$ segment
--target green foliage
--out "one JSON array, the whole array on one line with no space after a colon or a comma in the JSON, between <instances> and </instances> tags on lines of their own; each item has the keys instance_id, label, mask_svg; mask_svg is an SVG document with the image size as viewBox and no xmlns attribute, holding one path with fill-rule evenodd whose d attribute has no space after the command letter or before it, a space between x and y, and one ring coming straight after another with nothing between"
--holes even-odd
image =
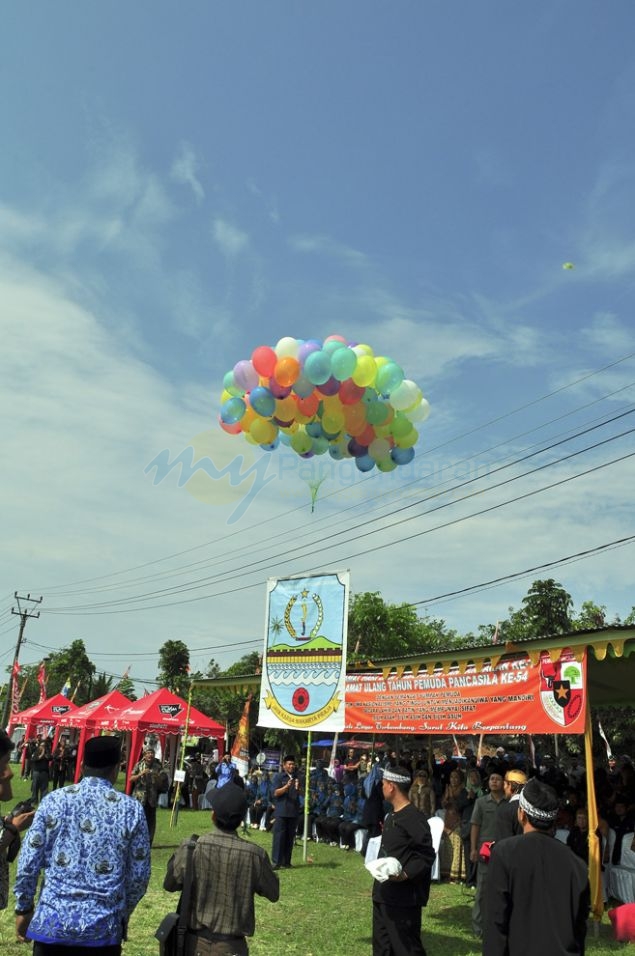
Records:
<instances>
[{"instance_id":1,"label":"green foliage","mask_svg":"<svg viewBox=\"0 0 635 956\"><path fill-rule=\"evenodd\" d=\"M98 699L106 695L112 690L113 678L103 673L98 674L93 683L92 693L94 699Z\"/></svg>"},{"instance_id":2,"label":"green foliage","mask_svg":"<svg viewBox=\"0 0 635 956\"><path fill-rule=\"evenodd\" d=\"M526 595L522 600L522 607L517 610L509 606L507 619L501 620L498 625L499 643L514 642L526 639L544 637L571 632L575 626L571 614L573 603L571 596L559 583L552 579L534 581ZM487 641L492 639L496 625L479 625L479 635ZM592 610L588 609L585 613L590 614Z\"/></svg>"},{"instance_id":3,"label":"green foliage","mask_svg":"<svg viewBox=\"0 0 635 956\"><path fill-rule=\"evenodd\" d=\"M582 603L580 611L575 617L573 621L574 630L591 630L606 626L606 605L597 605L593 601L587 600Z\"/></svg>"},{"instance_id":4,"label":"green foliage","mask_svg":"<svg viewBox=\"0 0 635 956\"><path fill-rule=\"evenodd\" d=\"M132 701L138 700L135 691L135 686L133 680L127 676L123 676L117 684L116 689L121 693Z\"/></svg>"},{"instance_id":5,"label":"green foliage","mask_svg":"<svg viewBox=\"0 0 635 956\"><path fill-rule=\"evenodd\" d=\"M533 636L538 637L567 633L572 630L572 623L570 613L573 603L571 597L558 582L552 579L534 581L523 601L524 611Z\"/></svg>"},{"instance_id":6,"label":"green foliage","mask_svg":"<svg viewBox=\"0 0 635 956\"><path fill-rule=\"evenodd\" d=\"M181 640L168 640L161 647L159 651L159 665L160 671L157 678L160 686L182 696L187 696L190 682L189 669L190 656L188 646Z\"/></svg>"},{"instance_id":7,"label":"green foliage","mask_svg":"<svg viewBox=\"0 0 635 956\"><path fill-rule=\"evenodd\" d=\"M445 621L418 616L415 608L407 604L387 604L378 592L365 592L353 596L350 602L348 620L348 663L433 651L458 644L456 632L446 630Z\"/></svg>"}]
</instances>

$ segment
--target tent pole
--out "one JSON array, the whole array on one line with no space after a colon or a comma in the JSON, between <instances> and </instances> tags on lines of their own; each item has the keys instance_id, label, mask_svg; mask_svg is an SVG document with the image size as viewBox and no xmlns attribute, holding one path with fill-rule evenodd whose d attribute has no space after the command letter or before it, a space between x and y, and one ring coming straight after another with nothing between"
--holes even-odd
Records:
<instances>
[{"instance_id":1,"label":"tent pole","mask_svg":"<svg viewBox=\"0 0 635 956\"><path fill-rule=\"evenodd\" d=\"M190 716L192 695L193 688L190 684L188 695L186 717L182 732L181 747L181 751L179 765L179 777L182 778L184 775L185 749L185 742L189 733ZM170 822L170 828L175 828L178 816L178 807L180 799L180 795L182 779L178 779L174 794L174 798Z\"/></svg>"}]
</instances>

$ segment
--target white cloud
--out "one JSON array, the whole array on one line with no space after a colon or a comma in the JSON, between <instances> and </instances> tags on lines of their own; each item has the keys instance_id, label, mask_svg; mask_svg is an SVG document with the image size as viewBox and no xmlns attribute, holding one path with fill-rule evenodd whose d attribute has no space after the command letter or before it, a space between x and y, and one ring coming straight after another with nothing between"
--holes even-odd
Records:
<instances>
[{"instance_id":1,"label":"white cloud","mask_svg":"<svg viewBox=\"0 0 635 956\"><path fill-rule=\"evenodd\" d=\"M264 203L269 220L275 225L279 224L280 216L276 197L267 198L254 179L250 178L246 184L248 191L259 199Z\"/></svg>"},{"instance_id":2,"label":"white cloud","mask_svg":"<svg viewBox=\"0 0 635 956\"><path fill-rule=\"evenodd\" d=\"M183 142L180 147L179 153L172 166L171 171L172 178L177 182L187 185L189 185L198 203L202 202L205 196L203 187L197 175L200 167L200 164L192 146L188 142Z\"/></svg>"},{"instance_id":3,"label":"white cloud","mask_svg":"<svg viewBox=\"0 0 635 956\"><path fill-rule=\"evenodd\" d=\"M213 220L213 237L216 244L223 254L229 258L233 258L246 249L249 244L249 235L222 218L218 217Z\"/></svg>"},{"instance_id":4,"label":"white cloud","mask_svg":"<svg viewBox=\"0 0 635 956\"><path fill-rule=\"evenodd\" d=\"M587 327L582 329L580 334L582 339L594 350L615 357L635 351L635 332L625 326L615 314L610 312L598 312L593 316L591 324Z\"/></svg>"},{"instance_id":5,"label":"white cloud","mask_svg":"<svg viewBox=\"0 0 635 956\"><path fill-rule=\"evenodd\" d=\"M289 238L289 245L294 251L307 254L314 254L332 257L345 263L364 267L369 261L365 254L330 237L322 235L297 235Z\"/></svg>"}]
</instances>

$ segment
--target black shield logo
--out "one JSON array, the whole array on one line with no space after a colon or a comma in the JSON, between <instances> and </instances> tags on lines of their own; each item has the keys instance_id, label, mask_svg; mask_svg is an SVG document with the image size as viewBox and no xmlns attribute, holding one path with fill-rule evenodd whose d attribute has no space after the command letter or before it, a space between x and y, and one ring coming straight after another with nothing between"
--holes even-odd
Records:
<instances>
[{"instance_id":1,"label":"black shield logo","mask_svg":"<svg viewBox=\"0 0 635 956\"><path fill-rule=\"evenodd\" d=\"M562 680L558 681L554 680L552 686L554 698L557 704L564 709L569 704L571 697L570 682Z\"/></svg>"}]
</instances>

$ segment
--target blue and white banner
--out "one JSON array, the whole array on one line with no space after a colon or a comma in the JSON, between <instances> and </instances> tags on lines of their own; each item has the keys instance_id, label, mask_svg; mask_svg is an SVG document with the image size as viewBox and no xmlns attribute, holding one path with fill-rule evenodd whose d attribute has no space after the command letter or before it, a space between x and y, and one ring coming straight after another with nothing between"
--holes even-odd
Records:
<instances>
[{"instance_id":1,"label":"blue and white banner","mask_svg":"<svg viewBox=\"0 0 635 956\"><path fill-rule=\"evenodd\" d=\"M344 729L344 696L346 669L346 644L350 574L345 572L281 579L270 579L267 583L267 599L263 667L258 726L309 730L340 731Z\"/></svg>"}]
</instances>

